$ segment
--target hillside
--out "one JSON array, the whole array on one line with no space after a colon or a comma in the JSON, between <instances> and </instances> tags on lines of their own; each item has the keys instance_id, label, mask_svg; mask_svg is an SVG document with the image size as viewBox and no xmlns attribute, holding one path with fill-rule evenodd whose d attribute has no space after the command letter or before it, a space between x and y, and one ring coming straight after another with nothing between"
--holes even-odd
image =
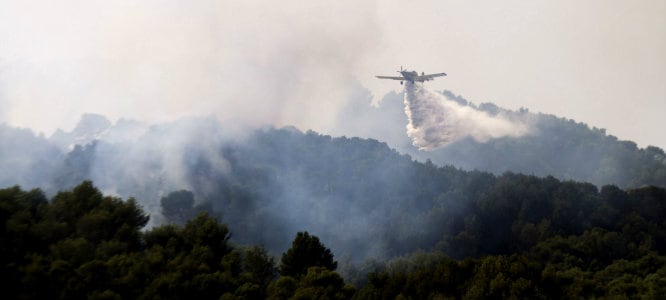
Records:
<instances>
[{"instance_id":1,"label":"hillside","mask_svg":"<svg viewBox=\"0 0 666 300\"><path fill-rule=\"evenodd\" d=\"M25 147L32 143L32 151L43 153L36 162L49 165L26 164L14 174L23 174L14 183L9 172L4 184L43 187L48 194L72 187L84 180L91 180L103 190L124 197L136 197L152 217L151 227L169 220L163 216L160 200L177 190L191 191L194 204L206 203L238 234L233 238L238 243L263 244L274 254L285 248L289 237L296 231L309 230L330 241L334 251L354 263L370 258L383 260L419 249L439 249L454 257L509 253L519 239L510 235L515 217L523 216L522 225L536 226L545 218L558 212L560 218L572 218L556 207L569 207L573 204L538 204L559 201L578 203L582 194L588 201L585 209L576 214L576 234L600 206L593 204L600 196L598 188L588 184L563 182L553 177L544 178L508 173L500 176L478 171L465 171L449 166L440 167L429 161L420 163L376 140L326 136L311 131L304 133L292 128L257 130L245 136L229 132L213 119L185 119L171 123L149 126L124 121L112 126L97 116L87 116L69 139L76 141L80 136L89 137L90 143L71 147L66 133L59 133L58 143L15 129L5 128L7 138L17 136L26 142L13 144ZM517 183L528 186L518 199L508 198L506 218L489 223L490 228L507 233L488 237L503 239L480 245L478 239L485 239L481 233L474 233L474 239L464 238L459 234L468 230L471 220L482 217L483 203L497 191ZM30 153L14 149L28 160ZM524 211L533 205L542 210ZM141 132L132 138L126 132ZM559 184L568 188L560 192ZM521 203L530 200L536 204ZM449 246L455 239L455 247Z\"/></svg>"},{"instance_id":2,"label":"hillside","mask_svg":"<svg viewBox=\"0 0 666 300\"><path fill-rule=\"evenodd\" d=\"M89 182L83 182L72 190L62 191L49 200L38 190L25 191L17 187L0 189L0 273L8 285L4 292L9 298L174 298L195 297L199 299L295 298L304 299L372 299L452 297L459 298L561 298L634 297L661 298L665 294L666 272L666 189L651 188L623 191L613 186L606 186L599 192L589 184L507 175L497 178L478 174L470 178L479 193L461 192L470 198L457 199L446 192L431 201L440 204L430 209L434 221L446 227L447 217L458 217L462 224L449 226L442 250L425 252L413 248L412 242L423 242L418 234L403 236L390 232L403 226L388 228L383 233L409 253L385 263L366 264L360 268L342 265L341 271L356 287L345 283L337 272L336 254L321 243L336 243L351 231L335 238L321 238L300 230L289 248L285 247L279 263L260 246L240 246L229 237L252 234L239 227L234 231L206 213L190 214L187 210L214 210L209 206L192 207L186 192L172 193L162 200L164 212L177 207L191 218L182 224L171 224L141 230L149 218L134 199L125 200L103 195ZM264 231L272 231L272 226L281 226L279 219L263 222ZM469 209L464 213L452 208L452 200L460 201ZM447 171L425 166L420 172L443 175ZM256 215L245 215L244 225L252 224ZM244 214L244 210L227 210L224 214ZM426 231L437 231L437 223L430 223ZM353 209L355 203L348 203L347 209ZM366 279L357 277L368 271Z\"/></svg>"},{"instance_id":3,"label":"hillside","mask_svg":"<svg viewBox=\"0 0 666 300\"><path fill-rule=\"evenodd\" d=\"M377 139L388 143L389 145L422 161L429 159L439 165L451 165L468 170L478 170L501 174L507 171L542 176L553 176L560 179L590 182L598 186L613 184L626 188L630 188L651 185L666 187L666 155L662 149L652 146L639 149L634 142L618 140L617 137L607 134L605 130L569 119L546 114L529 112L526 108L515 111L503 109L491 103L472 104L464 98L449 91L442 91L443 95L450 100L494 115L500 113L511 118L520 119L529 124L532 133L520 138L507 138L493 139L483 143L468 138L430 152L418 150L405 134L406 121L402 94L391 93L386 95L378 107L373 107L362 97L356 97L341 115L336 133Z\"/></svg>"},{"instance_id":4,"label":"hillside","mask_svg":"<svg viewBox=\"0 0 666 300\"><path fill-rule=\"evenodd\" d=\"M660 282L664 281L666 244L666 190L655 186L624 190L612 185L596 186L592 184L508 172L500 175L417 161L377 140L328 136L289 128L265 128L243 135L227 130L213 119L185 119L170 123L150 126L126 121L103 129L96 125L107 123L95 116L88 117L96 127L75 129L89 139L86 145L71 145L78 136L61 133L58 143L19 128L3 127L3 138L17 140L3 147L2 166L19 167L15 172L5 172L2 180L44 186L58 211L55 216L65 216L65 227L55 227L47 242L61 246L46 247L38 241L14 242L24 234L9 235L5 244L21 247L11 251L26 264L51 264L57 271L61 260L75 259L55 250L81 246L80 251L95 251L102 261L75 261L79 275L92 266L113 268L113 250L133 256L126 264L137 264L136 255L126 251L141 251L142 239L160 249L151 236L178 235L180 231L160 224L170 223L194 230L189 220L205 211L227 225L233 245L261 245L266 252L258 251L265 261L287 250L294 233L308 231L323 240L338 260L340 274L360 288L355 295L361 299L383 294L390 298L403 294L418 298L427 295L506 297L510 295L560 297L582 293L591 297L607 295L658 295ZM87 239L97 232L77 231L82 237L60 241L66 228L84 228L98 216L104 222L121 221L104 212L116 199L100 201L104 206L86 213L86 197L73 197L70 192L52 192L73 188L97 195L89 183L80 184L82 180L92 180L104 193L137 199L130 204L142 206L149 218L129 226L155 228L147 237L128 236L131 248L116 248ZM39 191L23 192L18 187L0 191L3 223L10 232L46 230L43 225L25 226L20 224L50 224L58 221L46 211L46 198ZM166 293L162 284L172 276L198 276L186 263L181 274L167 273L156 277L140 272L157 286L145 292ZM330 276L344 299L353 293L333 275L320 269L310 276ZM174 258L163 257L176 265L195 252L177 247ZM237 293L248 292L238 272L235 281L226 285ZM271 293L265 276L261 284L250 291L262 294ZM21 251L31 251L31 245L41 245L40 255L26 258ZM621 287L613 278L618 273L629 274ZM82 210L75 217L62 208L68 205ZM431 272L452 272L454 277L432 277ZM429 287L420 276L444 281L431 281L440 288ZM132 295L144 290L132 279ZM417 280L427 285L404 285L405 281ZM11 272L24 272L32 269L10 267ZM196 285L188 285L185 289L198 291ZM281 278L273 284L288 284ZM77 288L74 295L88 292ZM509 273L501 271L507 266L512 266ZM28 279L37 285L42 279ZM38 233L30 238L41 239Z\"/></svg>"}]
</instances>

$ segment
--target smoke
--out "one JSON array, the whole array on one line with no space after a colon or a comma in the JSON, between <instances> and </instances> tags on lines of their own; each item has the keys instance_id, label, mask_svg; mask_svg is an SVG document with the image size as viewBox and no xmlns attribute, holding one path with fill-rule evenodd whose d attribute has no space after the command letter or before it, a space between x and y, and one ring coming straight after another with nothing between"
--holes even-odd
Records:
<instances>
[{"instance_id":1,"label":"smoke","mask_svg":"<svg viewBox=\"0 0 666 300\"><path fill-rule=\"evenodd\" d=\"M0 6L0 113L0 123L30 128L49 135L59 128L68 130L74 127L79 116L85 113L101 114L113 119L128 118L149 123L164 123L191 116L213 116L223 121L253 127L268 125L282 126L293 125L303 129L326 131L330 129L340 107L347 101L348 88L361 64L375 49L379 35L372 3L364 4L348 1L322 3L281 2L278 9L269 1L242 2L205 0L186 4L181 1L64 1L57 3L41 0L3 2Z\"/></svg>"},{"instance_id":2,"label":"smoke","mask_svg":"<svg viewBox=\"0 0 666 300\"><path fill-rule=\"evenodd\" d=\"M268 128L252 130L234 128L233 124L222 123L216 118L189 117L163 123L147 123L125 119L112 122L102 115L86 114L72 131L59 130L51 137L37 136L30 130L0 125L0 137L7 142L0 145L0 167L10 172L0 173L0 187L18 184L26 188L40 187L51 197L58 191L72 188L83 180L91 180L105 194L125 198L134 197L150 217L149 227L162 224L167 221L161 213L160 199L173 191L184 189L194 192L196 203L209 202L235 235L234 242L242 244L260 244L277 255L287 249L294 232L306 230L322 238L338 257L357 262L370 257L377 259L388 257L393 250L385 226L396 226L400 230L391 230L403 239L421 227L422 219L401 218L398 225L390 225L405 209L397 209L399 202L388 194L409 197L409 192L400 193L382 188L401 189L414 170L400 166L401 172L393 172L396 153L381 143L353 138L332 138L310 131L305 133L293 128L278 130ZM357 161L369 162L359 174ZM364 180L351 180L348 174L354 174ZM374 150L359 151L370 145ZM381 159L386 155L393 159ZM373 194L377 197L360 196Z\"/></svg>"},{"instance_id":3,"label":"smoke","mask_svg":"<svg viewBox=\"0 0 666 300\"><path fill-rule=\"evenodd\" d=\"M212 118L183 118L173 122L149 125L133 121L120 120L115 125L108 128L95 146L93 159L90 164L88 177L106 193L114 194L124 197L134 196L140 199L143 206L151 215L151 226L161 222L159 199L172 191L184 189L194 191L200 201L202 195L209 194L216 186L216 179L230 172L228 163L221 154L222 146L232 143L232 139L238 138L240 134ZM205 174L193 174L193 169L201 168L202 164L206 165ZM196 185L193 178L197 178Z\"/></svg>"},{"instance_id":4,"label":"smoke","mask_svg":"<svg viewBox=\"0 0 666 300\"><path fill-rule=\"evenodd\" d=\"M494 116L469 106L463 106L447 99L443 96L425 88L420 84L406 82L405 87L405 112L408 118L407 133L415 146L422 150L431 150L442 147L467 137L471 137L480 142L485 142L491 139L505 137L519 137L528 133L528 128L524 123L506 118L500 114Z\"/></svg>"}]
</instances>

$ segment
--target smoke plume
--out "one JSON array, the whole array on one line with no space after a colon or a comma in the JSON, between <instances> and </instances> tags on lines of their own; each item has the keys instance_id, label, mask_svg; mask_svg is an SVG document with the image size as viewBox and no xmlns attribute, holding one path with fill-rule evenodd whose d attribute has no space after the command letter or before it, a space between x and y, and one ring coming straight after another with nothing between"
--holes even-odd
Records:
<instances>
[{"instance_id":1,"label":"smoke plume","mask_svg":"<svg viewBox=\"0 0 666 300\"><path fill-rule=\"evenodd\" d=\"M415 146L422 150L431 150L442 147L467 137L471 137L480 142L485 142L492 138L511 137L520 137L528 132L527 126L522 122L508 119L500 114L492 115L469 106L463 106L447 99L443 96L425 88L420 84L407 82L405 86L405 112L409 120L407 127L407 133Z\"/></svg>"},{"instance_id":2,"label":"smoke plume","mask_svg":"<svg viewBox=\"0 0 666 300\"><path fill-rule=\"evenodd\" d=\"M329 131L340 107L348 101L349 86L359 74L372 74L369 70L359 71L369 54L375 53L380 34L372 3L360 4L355 1L339 1L328 3L281 2L279 10L269 1L246 2L205 0L186 4L181 1L85 1L63 1L56 4L47 0L0 2L0 123L30 128L49 136L58 128L69 130L75 127L79 116L85 113L95 113L114 119L130 119L153 124L169 122L185 117L215 117L223 121L252 127L292 125L302 129Z\"/></svg>"}]
</instances>

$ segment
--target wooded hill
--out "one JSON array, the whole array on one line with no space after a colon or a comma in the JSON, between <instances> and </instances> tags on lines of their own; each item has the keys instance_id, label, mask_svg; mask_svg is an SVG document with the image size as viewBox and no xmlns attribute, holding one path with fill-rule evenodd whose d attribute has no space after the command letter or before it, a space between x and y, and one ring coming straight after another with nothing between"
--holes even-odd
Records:
<instances>
[{"instance_id":1,"label":"wooded hill","mask_svg":"<svg viewBox=\"0 0 666 300\"><path fill-rule=\"evenodd\" d=\"M494 243L487 223L505 218L510 206L502 199L508 195L520 196L524 182L518 181L485 203L499 209L486 211L483 217L471 222L474 228L466 226L452 245L460 241L470 253L499 252L503 253L454 260L441 252L416 252L374 268L357 287L345 283L335 270L338 264L331 252L317 236L300 231L282 255L278 266L262 247L235 245L229 242L230 231L203 211L182 225L164 225L141 232L148 218L134 199L126 200L102 195L90 182L84 182L71 191L60 192L49 202L39 190L24 191L17 187L0 190L0 274L4 283L3 295L8 298L177 299L194 297L200 299L350 299L373 299L453 297L470 299L485 298L549 298L641 297L657 299L666 295L666 272L664 208L666 190L659 188L644 188L627 192L611 187L603 188L596 202L605 209L594 209L593 217L584 223L575 218L561 225L554 217L561 210L585 215L585 208L576 202L553 204L552 215L541 220L538 225L513 226L512 232L496 232L494 236L523 237L523 243L515 247ZM566 191L571 189L570 183L549 183ZM476 236L483 238L479 243L463 242ZM525 221L517 217L513 224Z\"/></svg>"},{"instance_id":2,"label":"wooded hill","mask_svg":"<svg viewBox=\"0 0 666 300\"><path fill-rule=\"evenodd\" d=\"M596 158L584 156L591 149L600 149L611 163L607 169L630 180L619 186L565 180L561 177L470 171L404 155L378 140L329 136L290 128L257 130L247 134L232 134L213 119L190 119L136 129L134 123L112 124L94 116L73 136L60 135L60 142L0 124L0 137L9 142L0 145L0 181L5 186L41 187L45 192L14 187L0 191L0 224L3 228L3 275L14 297L37 297L50 293L64 298L95 297L106 298L223 297L320 297L325 294L334 298L454 297L459 298L500 297L540 298L634 296L658 297L665 294L666 196L663 181L663 151L655 147L640 149L574 122L553 119L554 128L572 128L569 134L560 134L561 158L537 147L543 138L500 139L481 145L466 141L471 148L460 152L487 151L478 161L510 166L534 164L543 170L568 165L557 159L572 159L571 153L581 153L579 167L600 175ZM326 263L297 262L299 274L281 273L282 253L288 253L300 235L302 244L324 256ZM214 238L189 239L190 232L212 230ZM104 196L88 180L92 180L99 189L130 200ZM127 132L139 132L135 139L127 138ZM244 266L247 256L257 265ZM336 261L326 259L328 249Z\"/></svg>"},{"instance_id":3,"label":"wooded hill","mask_svg":"<svg viewBox=\"0 0 666 300\"><path fill-rule=\"evenodd\" d=\"M661 148L653 146L640 148L632 141L622 140L603 129L570 119L542 113L534 113L525 108L514 111L505 109L489 102L473 104L462 96L446 90L440 93L452 102L494 115L501 114L505 117L525 123L530 129L530 133L522 137L492 139L486 142L478 142L470 138L464 139L431 152L420 151L411 144L411 140L405 134L406 119L404 111L403 94L388 93L378 107L369 106L369 98L355 97L340 115L339 121L334 132L340 135L367 137L387 142L389 146L423 161L429 159L438 165L451 165L468 170L478 170L501 174L507 171L542 176L553 176L559 179L589 182L599 186L613 184L623 188L633 188L651 185L666 187L666 155Z\"/></svg>"}]
</instances>

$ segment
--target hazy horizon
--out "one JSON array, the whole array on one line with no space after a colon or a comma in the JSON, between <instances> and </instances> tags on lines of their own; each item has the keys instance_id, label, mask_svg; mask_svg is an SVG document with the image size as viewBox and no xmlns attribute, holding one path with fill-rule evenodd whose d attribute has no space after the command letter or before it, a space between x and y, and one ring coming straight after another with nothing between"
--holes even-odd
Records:
<instances>
[{"instance_id":1,"label":"hazy horizon","mask_svg":"<svg viewBox=\"0 0 666 300\"><path fill-rule=\"evenodd\" d=\"M183 3L176 1L152 2L59 1L0 1L0 123L29 128L49 135L58 128L71 131L83 113L99 113L115 121L123 117L148 122L164 122L188 116L214 116L223 122L240 126L285 125L327 133L334 131L339 114L352 97L382 98L386 93L402 89L398 82L377 80L374 75L392 75L401 66L421 72L446 72L450 75L425 84L430 90L451 90L476 103L491 102L508 109L527 108L531 111L557 115L603 129L623 140L634 140L641 148L651 144L666 149L666 119L662 117L666 107L666 4L662 1L624 2L620 1L486 2L421 1L409 4L314 1L309 3L285 1L277 8L262 0L249 3L214 1Z\"/></svg>"}]
</instances>

